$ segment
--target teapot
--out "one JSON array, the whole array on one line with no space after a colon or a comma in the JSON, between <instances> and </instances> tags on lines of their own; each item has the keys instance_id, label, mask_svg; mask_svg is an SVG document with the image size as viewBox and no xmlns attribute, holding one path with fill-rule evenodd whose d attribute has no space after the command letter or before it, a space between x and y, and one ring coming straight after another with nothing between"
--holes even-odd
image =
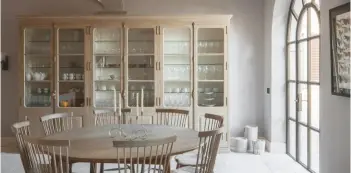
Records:
<instances>
[{"instance_id":1,"label":"teapot","mask_svg":"<svg viewBox=\"0 0 351 173\"><path fill-rule=\"evenodd\" d=\"M41 80L41 72L33 72L32 76L34 80L38 81Z\"/></svg>"}]
</instances>

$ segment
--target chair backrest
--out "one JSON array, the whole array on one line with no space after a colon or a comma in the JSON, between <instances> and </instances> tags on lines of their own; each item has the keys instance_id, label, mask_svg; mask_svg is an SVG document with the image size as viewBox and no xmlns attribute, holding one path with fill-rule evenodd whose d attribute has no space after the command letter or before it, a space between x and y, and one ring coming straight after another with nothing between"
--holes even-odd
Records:
<instances>
[{"instance_id":1,"label":"chair backrest","mask_svg":"<svg viewBox=\"0 0 351 173\"><path fill-rule=\"evenodd\" d=\"M123 124L126 122L126 118L125 117L130 115L131 111L131 109L129 108L123 108L125 109L121 109L122 117L117 114L119 113L108 110L95 110L93 111L94 121L95 126L100 126L112 124Z\"/></svg>"},{"instance_id":2,"label":"chair backrest","mask_svg":"<svg viewBox=\"0 0 351 173\"><path fill-rule=\"evenodd\" d=\"M128 124L153 124L153 116L149 116L143 115L142 116L128 115L129 116L125 116L125 122L123 123Z\"/></svg>"},{"instance_id":3,"label":"chair backrest","mask_svg":"<svg viewBox=\"0 0 351 173\"><path fill-rule=\"evenodd\" d=\"M206 113L204 117L203 119L202 117L202 121L204 121L201 126L200 130L203 131L209 131L217 129L223 126L223 116L212 114L210 114Z\"/></svg>"},{"instance_id":4,"label":"chair backrest","mask_svg":"<svg viewBox=\"0 0 351 173\"><path fill-rule=\"evenodd\" d=\"M198 136L199 138L199 147L196 164L196 169L195 173L208 173L213 172L213 170L215 162L219 147L220 140L223 133L223 127L220 128L215 130L207 131L201 131Z\"/></svg>"},{"instance_id":5,"label":"chair backrest","mask_svg":"<svg viewBox=\"0 0 351 173\"><path fill-rule=\"evenodd\" d=\"M50 135L56 133L70 130L74 128L81 128L82 126L82 117L80 116L73 116L73 113L57 113L55 114L51 114L40 117L40 122L41 120L44 129L45 135ZM79 121L78 122L78 123L75 122Z\"/></svg>"},{"instance_id":6,"label":"chair backrest","mask_svg":"<svg viewBox=\"0 0 351 173\"><path fill-rule=\"evenodd\" d=\"M40 173L66 173L70 172L69 161L69 154L70 140L47 140L35 138L28 137L24 137L24 141L25 141L27 148L29 152L29 156L33 171Z\"/></svg>"},{"instance_id":7,"label":"chair backrest","mask_svg":"<svg viewBox=\"0 0 351 173\"><path fill-rule=\"evenodd\" d=\"M135 172L140 172L139 165L143 168L149 168L149 170L154 169L154 172L158 166L162 166L163 170L167 170L169 166L171 153L173 148L173 144L176 140L177 136L172 136L164 138L148 140L138 141L113 141L113 145L117 150L117 163L120 168L122 165L125 167L130 164L130 165L137 164ZM125 173L128 171L124 170Z\"/></svg>"},{"instance_id":8,"label":"chair backrest","mask_svg":"<svg viewBox=\"0 0 351 173\"><path fill-rule=\"evenodd\" d=\"M180 127L187 127L188 124L189 112L188 110L170 109L156 109L156 116L154 124L164 125Z\"/></svg>"},{"instance_id":9,"label":"chair backrest","mask_svg":"<svg viewBox=\"0 0 351 173\"><path fill-rule=\"evenodd\" d=\"M29 154L24 141L23 136L30 136L30 122L26 120L27 121L18 122L14 124L13 124L11 128L15 136L21 159L24 169L26 173L29 171L32 166L30 165Z\"/></svg>"}]
</instances>

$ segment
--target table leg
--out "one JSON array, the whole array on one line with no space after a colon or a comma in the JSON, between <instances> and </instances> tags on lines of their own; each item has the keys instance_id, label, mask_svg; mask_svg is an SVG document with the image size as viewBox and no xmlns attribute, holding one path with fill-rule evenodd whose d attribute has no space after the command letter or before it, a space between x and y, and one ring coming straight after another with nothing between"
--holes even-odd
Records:
<instances>
[{"instance_id":1,"label":"table leg","mask_svg":"<svg viewBox=\"0 0 351 173\"><path fill-rule=\"evenodd\" d=\"M90 173L97 173L96 168L97 168L97 164L95 163L90 163Z\"/></svg>"}]
</instances>

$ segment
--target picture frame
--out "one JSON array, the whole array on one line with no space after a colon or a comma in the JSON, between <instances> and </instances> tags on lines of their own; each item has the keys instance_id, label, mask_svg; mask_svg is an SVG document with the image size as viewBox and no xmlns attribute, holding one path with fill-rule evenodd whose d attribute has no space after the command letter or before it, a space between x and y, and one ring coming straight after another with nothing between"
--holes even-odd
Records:
<instances>
[{"instance_id":1,"label":"picture frame","mask_svg":"<svg viewBox=\"0 0 351 173\"><path fill-rule=\"evenodd\" d=\"M344 96L345 97L350 97L350 84L351 86L350 79L350 3L347 3L329 10L330 24L330 37L331 59L331 75L332 79L331 84L332 95Z\"/></svg>"}]
</instances>

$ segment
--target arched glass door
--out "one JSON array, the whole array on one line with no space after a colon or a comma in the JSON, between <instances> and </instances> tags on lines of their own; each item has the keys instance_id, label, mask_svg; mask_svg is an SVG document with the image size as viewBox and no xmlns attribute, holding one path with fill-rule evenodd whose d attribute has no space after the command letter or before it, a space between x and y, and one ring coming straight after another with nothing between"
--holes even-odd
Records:
<instances>
[{"instance_id":1,"label":"arched glass door","mask_svg":"<svg viewBox=\"0 0 351 173\"><path fill-rule=\"evenodd\" d=\"M287 31L287 98L287 153L298 162L311 172L319 172L319 90L320 86L319 79L320 30L319 0L292 0L290 7Z\"/></svg>"}]
</instances>

